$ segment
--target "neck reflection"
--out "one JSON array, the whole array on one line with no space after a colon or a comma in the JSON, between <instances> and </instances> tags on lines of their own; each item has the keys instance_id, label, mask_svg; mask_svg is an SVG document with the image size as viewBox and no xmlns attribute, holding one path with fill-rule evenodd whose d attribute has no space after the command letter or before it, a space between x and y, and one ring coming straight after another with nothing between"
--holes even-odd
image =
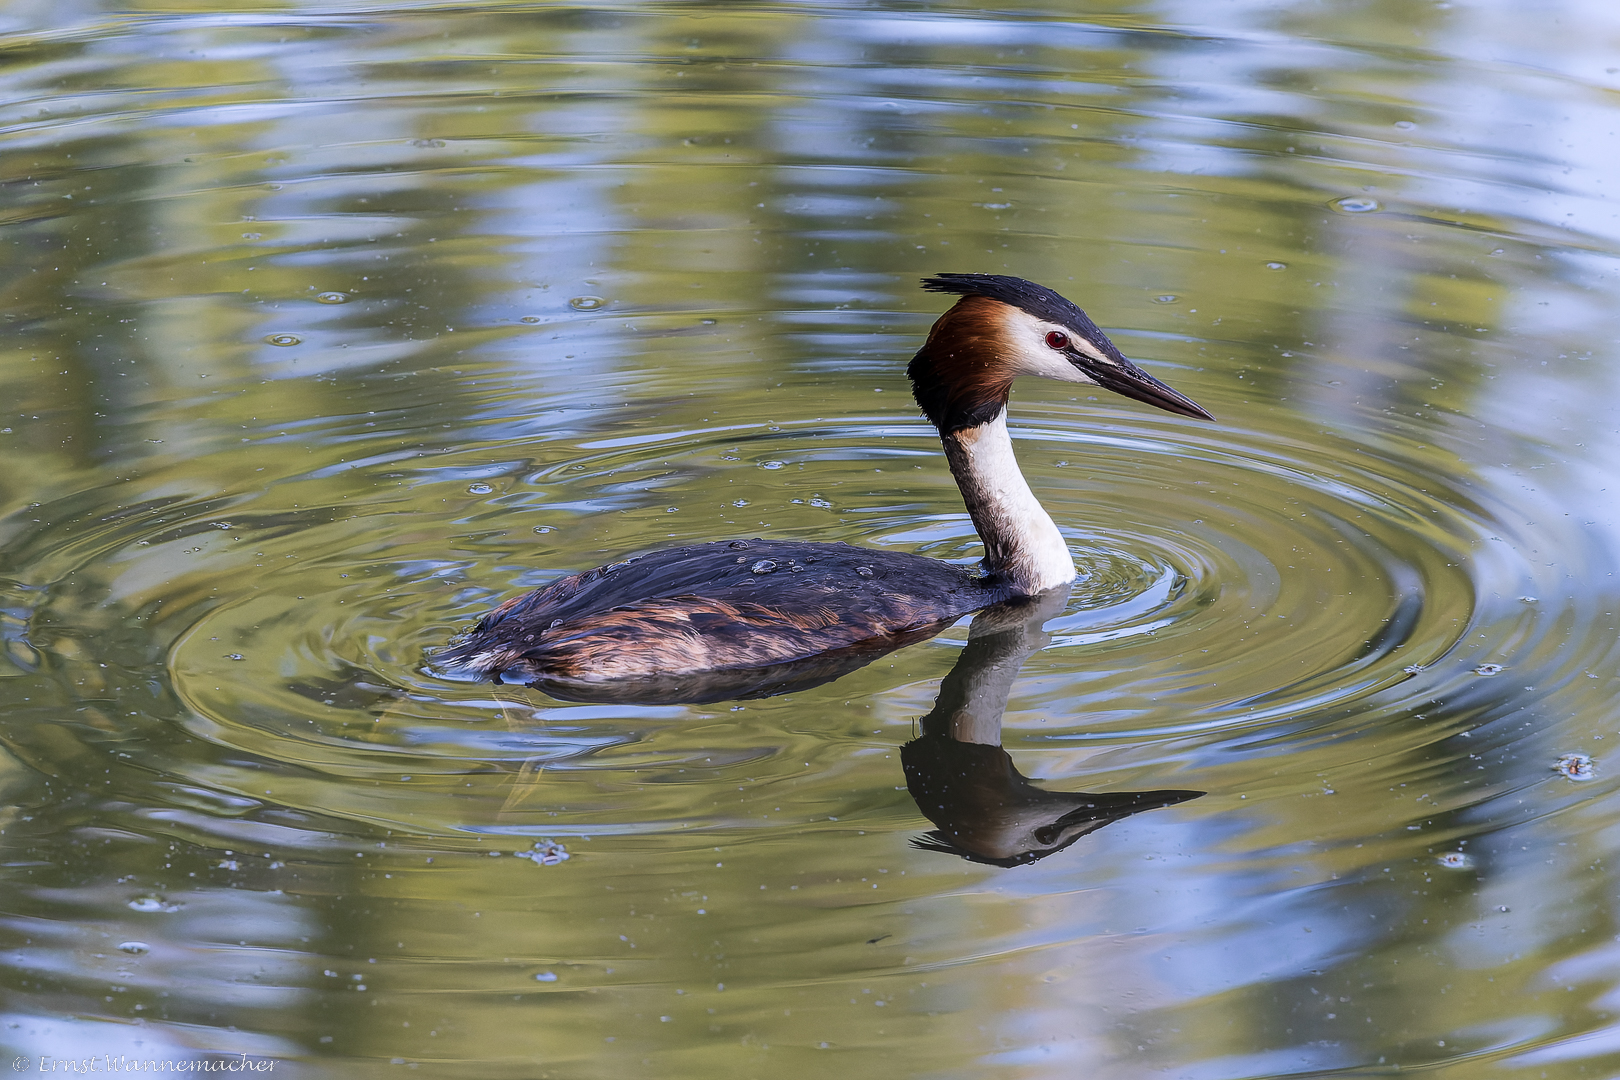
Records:
<instances>
[{"instance_id":1,"label":"neck reflection","mask_svg":"<svg viewBox=\"0 0 1620 1080\"><path fill-rule=\"evenodd\" d=\"M1018 771L1000 744L1002 719L1013 682L1026 659L1051 639L1042 626L1065 605L1070 590L1064 587L988 608L974 618L964 652L942 683L935 707L920 721L921 735L901 748L901 756L910 795L936 828L913 842L920 848L954 854L971 861L1006 867L1037 861L1066 848L1081 837L1133 814L1198 798L1205 792L1178 790L1097 793L1051 791L1035 786Z\"/></svg>"}]
</instances>

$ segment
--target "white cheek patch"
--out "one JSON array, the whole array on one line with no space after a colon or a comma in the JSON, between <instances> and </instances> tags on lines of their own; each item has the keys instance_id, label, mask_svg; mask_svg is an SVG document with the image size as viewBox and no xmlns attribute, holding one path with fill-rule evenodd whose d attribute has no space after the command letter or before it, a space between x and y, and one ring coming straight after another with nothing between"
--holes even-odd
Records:
<instances>
[{"instance_id":1,"label":"white cheek patch","mask_svg":"<svg viewBox=\"0 0 1620 1080\"><path fill-rule=\"evenodd\" d=\"M1112 363L1082 339L1078 338L1061 326L1037 319L1021 311L1016 311L1007 319L1005 328L1011 348L1015 374L1036 376L1066 382L1096 385L1094 381L1072 363L1063 352L1046 345L1046 336L1053 332L1062 333L1078 349L1089 357L1105 363Z\"/></svg>"}]
</instances>

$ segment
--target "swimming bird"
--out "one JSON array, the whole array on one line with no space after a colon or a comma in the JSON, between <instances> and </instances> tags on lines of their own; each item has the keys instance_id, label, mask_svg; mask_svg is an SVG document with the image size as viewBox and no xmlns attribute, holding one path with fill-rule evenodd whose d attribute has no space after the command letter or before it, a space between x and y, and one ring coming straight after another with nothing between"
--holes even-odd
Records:
<instances>
[{"instance_id":1,"label":"swimming bird","mask_svg":"<svg viewBox=\"0 0 1620 1080\"><path fill-rule=\"evenodd\" d=\"M848 669L906 642L930 635L967 614L1014 597L1035 595L1075 580L1076 568L1064 539L1020 473L1005 423L1012 382L1021 374L1098 386L1183 416L1212 420L1210 413L1130 362L1079 307L1051 289L1014 276L944 272L922 280L923 289L959 297L934 324L907 370L917 404L939 433L948 463L985 550L979 572L928 557L834 543L740 539L659 550L573 575L502 603L437 659L442 664L494 680L541 686L557 696L600 696L589 691L617 681L675 683L716 674L745 683L758 669L808 664Z\"/></svg>"}]
</instances>

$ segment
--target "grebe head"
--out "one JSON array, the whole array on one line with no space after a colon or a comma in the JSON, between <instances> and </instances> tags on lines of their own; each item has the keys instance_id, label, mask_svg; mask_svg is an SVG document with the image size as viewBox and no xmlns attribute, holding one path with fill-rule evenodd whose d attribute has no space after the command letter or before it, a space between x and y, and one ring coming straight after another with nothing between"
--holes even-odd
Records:
<instances>
[{"instance_id":1,"label":"grebe head","mask_svg":"<svg viewBox=\"0 0 1620 1080\"><path fill-rule=\"evenodd\" d=\"M1006 405L1014 377L1024 374L1098 386L1177 414L1213 421L1208 411L1131 363L1077 305L1044 286L1013 276L965 273L944 273L921 280L925 290L958 295L961 299L935 323L926 342L908 368L918 402L933 423L945 434L990 422Z\"/></svg>"}]
</instances>

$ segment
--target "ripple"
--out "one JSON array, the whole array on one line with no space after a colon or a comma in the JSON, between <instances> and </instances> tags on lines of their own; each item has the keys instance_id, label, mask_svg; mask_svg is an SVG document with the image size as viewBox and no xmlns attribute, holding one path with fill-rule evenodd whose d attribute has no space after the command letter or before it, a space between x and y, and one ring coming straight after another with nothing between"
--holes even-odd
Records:
<instances>
[{"instance_id":1,"label":"ripple","mask_svg":"<svg viewBox=\"0 0 1620 1080\"><path fill-rule=\"evenodd\" d=\"M738 536L839 540L972 563L980 549L929 427L888 413L824 422L754 421L623 434L610 418L582 410L562 443L463 442L429 458L360 452L343 440L342 466L319 465L223 501L180 502L60 533L77 511L45 505L35 535L18 540L18 558L48 558L57 584L32 603L50 606L54 632L31 637L30 647L56 653L103 630L103 611L76 598L112 594L140 611L148 596L191 597L161 606L166 682L186 710L176 721L210 743L391 785L412 774L410 791L380 802L353 785L315 795L243 774L233 797L269 798L325 815L449 836L463 831L419 778L452 773L472 758L500 771L542 761L552 777L617 759L683 707L597 710L440 678L424 660L502 598L612 557L666 544ZM1081 576L1046 648L1027 664L1026 713L1008 716L1010 745L1137 744L1205 732L1271 741L1422 710L1424 702L1461 693L1483 665L1471 644L1508 614L1520 621L1514 662L1530 685L1580 677L1590 653L1535 653L1546 627L1577 618L1560 601L1519 602L1519 596L1556 596L1537 567L1519 555L1512 512L1394 455L1358 455L1329 439L1311 445L1243 428L1201 429L1121 411L1130 423L1100 422L1096 410L1045 405L1014 412L1015 446L1033 485L1066 535ZM594 812L591 828L661 830L666 820L653 806ZM887 693L883 667L851 676L828 694ZM607 518L618 523L611 549L602 550L593 528L562 528ZM696 508L720 501L718 512L668 515L676 495ZM1566 570L1588 557L1572 535Z\"/></svg>"}]
</instances>

